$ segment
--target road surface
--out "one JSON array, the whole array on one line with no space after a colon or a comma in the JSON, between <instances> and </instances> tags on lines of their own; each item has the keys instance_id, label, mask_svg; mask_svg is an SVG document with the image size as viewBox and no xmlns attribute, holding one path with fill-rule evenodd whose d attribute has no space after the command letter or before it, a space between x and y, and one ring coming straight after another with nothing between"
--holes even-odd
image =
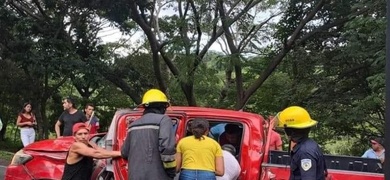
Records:
<instances>
[{"instance_id":1,"label":"road surface","mask_svg":"<svg viewBox=\"0 0 390 180\"><path fill-rule=\"evenodd\" d=\"M1 180L5 178L5 172L6 166L4 166L0 165L0 178Z\"/></svg>"}]
</instances>

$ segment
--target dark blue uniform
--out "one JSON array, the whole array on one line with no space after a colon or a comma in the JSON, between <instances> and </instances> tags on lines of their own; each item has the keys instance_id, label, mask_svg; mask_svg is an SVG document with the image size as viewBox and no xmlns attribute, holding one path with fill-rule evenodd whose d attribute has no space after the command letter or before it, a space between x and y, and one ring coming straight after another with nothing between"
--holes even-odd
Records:
<instances>
[{"instance_id":1,"label":"dark blue uniform","mask_svg":"<svg viewBox=\"0 0 390 180\"><path fill-rule=\"evenodd\" d=\"M313 139L307 138L295 145L291 153L291 159L290 180L325 180L325 160L322 152L320 148L317 143Z\"/></svg>"}]
</instances>

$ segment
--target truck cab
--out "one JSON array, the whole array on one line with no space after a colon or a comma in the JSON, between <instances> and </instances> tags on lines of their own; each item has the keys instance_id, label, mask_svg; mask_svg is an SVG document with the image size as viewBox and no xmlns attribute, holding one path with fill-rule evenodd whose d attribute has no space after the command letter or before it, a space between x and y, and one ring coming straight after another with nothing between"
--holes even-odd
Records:
<instances>
[{"instance_id":1,"label":"truck cab","mask_svg":"<svg viewBox=\"0 0 390 180\"><path fill-rule=\"evenodd\" d=\"M166 114L172 119L173 125L172 129L176 132L176 142L189 135L188 126L194 118L203 118L209 121L211 129L226 124L234 124L240 127L242 132L240 140L240 144L237 150L239 152L236 157L241 167L240 180L252 180L256 179L267 180L276 180L289 179L289 154L284 151L269 151L269 137L270 129L266 130L263 128L264 119L261 115L245 112L210 108L196 107L185 107L175 106L167 109ZM385 179L377 160L355 157L326 155L326 162L331 179L376 180ZM124 109L116 112L106 137L106 143L105 147L110 150L120 150L125 140L127 133L127 129L132 122L140 118L143 113L143 109ZM128 173L127 160L118 158L106 161L107 164L102 173L106 179L127 180L129 171ZM213 134L209 135L218 141L218 137Z\"/></svg>"}]
</instances>

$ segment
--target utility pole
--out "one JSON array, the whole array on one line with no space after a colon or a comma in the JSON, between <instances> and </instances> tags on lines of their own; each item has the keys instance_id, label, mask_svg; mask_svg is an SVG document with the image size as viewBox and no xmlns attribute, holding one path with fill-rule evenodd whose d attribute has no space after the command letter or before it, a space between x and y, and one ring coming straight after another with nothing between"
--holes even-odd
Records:
<instances>
[{"instance_id":1,"label":"utility pole","mask_svg":"<svg viewBox=\"0 0 390 180\"><path fill-rule=\"evenodd\" d=\"M385 151L385 157L384 168L385 180L390 180L390 0L387 0L387 11L386 18L387 22L386 37L386 65L385 72L386 74L385 79L386 91L385 89L386 96L385 103L386 107L385 112L385 149L387 149L387 151Z\"/></svg>"}]
</instances>

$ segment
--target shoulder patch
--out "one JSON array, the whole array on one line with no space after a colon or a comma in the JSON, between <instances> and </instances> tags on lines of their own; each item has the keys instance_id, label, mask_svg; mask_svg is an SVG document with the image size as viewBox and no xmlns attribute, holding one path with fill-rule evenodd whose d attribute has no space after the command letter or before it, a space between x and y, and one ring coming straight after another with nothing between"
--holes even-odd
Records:
<instances>
[{"instance_id":1,"label":"shoulder patch","mask_svg":"<svg viewBox=\"0 0 390 180\"><path fill-rule=\"evenodd\" d=\"M301 162L301 167L304 171L308 171L312 166L312 162L311 159L302 159Z\"/></svg>"}]
</instances>

